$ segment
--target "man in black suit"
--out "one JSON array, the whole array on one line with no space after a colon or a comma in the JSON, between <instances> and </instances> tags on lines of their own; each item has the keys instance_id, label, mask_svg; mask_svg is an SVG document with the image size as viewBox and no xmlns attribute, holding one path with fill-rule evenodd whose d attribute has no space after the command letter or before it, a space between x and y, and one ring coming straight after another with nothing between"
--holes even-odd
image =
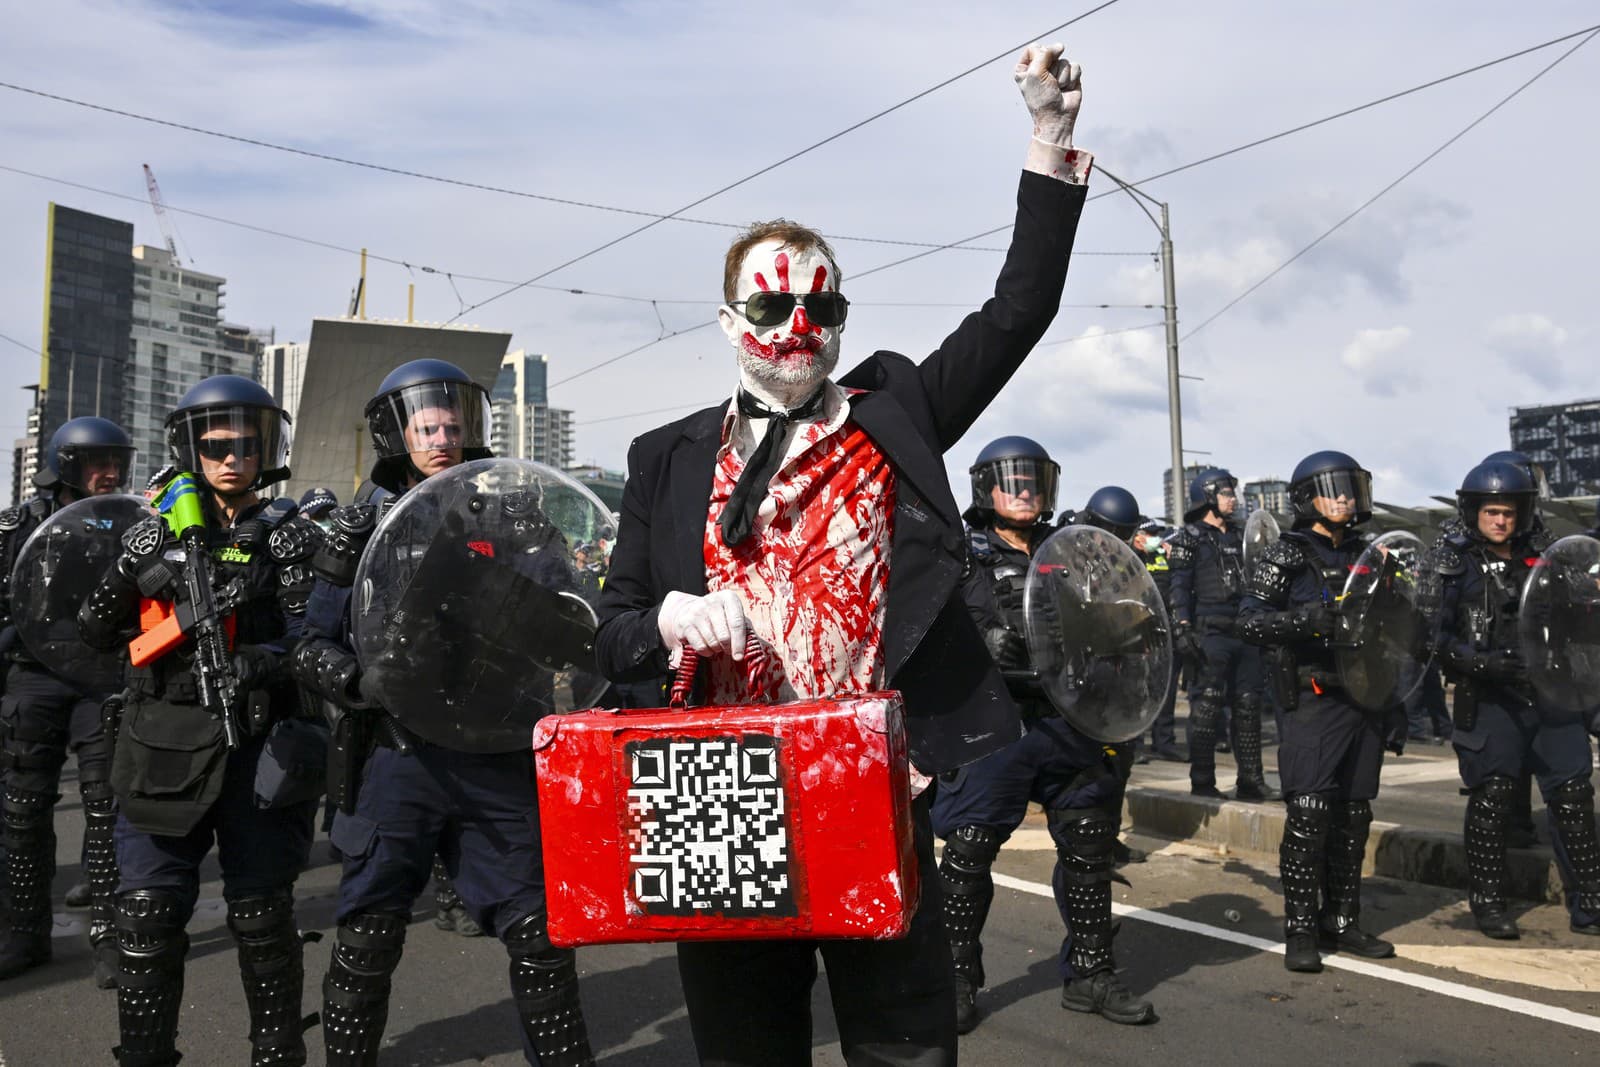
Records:
<instances>
[{"instance_id":1,"label":"man in black suit","mask_svg":"<svg viewBox=\"0 0 1600 1067\"><path fill-rule=\"evenodd\" d=\"M630 448L620 527L601 601L596 651L601 671L619 684L646 681L666 673L670 655L686 644L708 659L706 701L725 704L744 697L743 654L751 634L766 646L770 686L784 701L898 689L906 705L915 792L932 776L980 758L1021 736L1018 714L963 603L960 582L966 562L963 528L941 459L993 399L1049 326L1058 308L1092 159L1070 139L1081 100L1078 67L1061 59L1061 45L1025 49L1014 74L1034 121L1010 248L993 296L921 363L883 350L832 382L847 308L833 251L816 231L783 220L754 226L734 242L726 258L721 326L737 353L739 384L733 399L646 434ZM819 947L824 955L844 1054L851 1063L954 1063L956 1038L949 952L941 921L926 792L913 805L924 896L907 938L895 941L681 943L678 968L701 1061L732 1064L806 1064L811 1056L810 994Z\"/></svg>"}]
</instances>

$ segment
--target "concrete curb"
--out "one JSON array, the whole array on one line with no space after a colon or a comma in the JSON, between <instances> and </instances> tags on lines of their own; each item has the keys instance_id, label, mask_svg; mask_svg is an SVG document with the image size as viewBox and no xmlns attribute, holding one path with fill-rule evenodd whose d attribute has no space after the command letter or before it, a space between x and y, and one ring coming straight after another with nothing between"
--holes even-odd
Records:
<instances>
[{"instance_id":1,"label":"concrete curb","mask_svg":"<svg viewBox=\"0 0 1600 1067\"><path fill-rule=\"evenodd\" d=\"M1199 797L1166 789L1130 786L1126 794L1126 811L1137 833L1263 855L1275 866L1286 817L1282 802L1250 803ZM1374 820L1368 845L1364 873L1466 891L1468 884L1465 848L1460 834L1421 829ZM1508 895L1519 899L1562 903L1562 883L1550 848L1508 850Z\"/></svg>"}]
</instances>

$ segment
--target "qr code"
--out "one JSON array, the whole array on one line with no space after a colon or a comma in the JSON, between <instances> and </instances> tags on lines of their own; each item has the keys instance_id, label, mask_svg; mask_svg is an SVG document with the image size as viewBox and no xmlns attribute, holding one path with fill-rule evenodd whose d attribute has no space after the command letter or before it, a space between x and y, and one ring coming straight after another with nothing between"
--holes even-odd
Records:
<instances>
[{"instance_id":1,"label":"qr code","mask_svg":"<svg viewBox=\"0 0 1600 1067\"><path fill-rule=\"evenodd\" d=\"M656 739L626 743L624 749L629 771L627 806L633 831L630 870L634 899L645 913L662 915L789 916L796 914L791 875L790 836L776 737L749 734L736 737Z\"/></svg>"}]
</instances>

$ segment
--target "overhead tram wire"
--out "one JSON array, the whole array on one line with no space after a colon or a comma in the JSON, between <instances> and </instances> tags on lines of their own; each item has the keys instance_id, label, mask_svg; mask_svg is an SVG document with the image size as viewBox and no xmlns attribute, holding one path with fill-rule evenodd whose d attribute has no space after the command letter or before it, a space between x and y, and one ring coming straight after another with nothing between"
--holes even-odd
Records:
<instances>
[{"instance_id":1,"label":"overhead tram wire","mask_svg":"<svg viewBox=\"0 0 1600 1067\"><path fill-rule=\"evenodd\" d=\"M1126 184L1133 189L1332 122L1490 68L1579 37L1600 31L1599 23L1458 71L1279 132L1244 143ZM967 237L889 262L853 275L856 279L911 262L942 251L959 250L970 246L971 242L1003 232L1013 225L1009 222ZM1087 197L1088 202L1115 195L1121 188L1102 191Z\"/></svg>"},{"instance_id":2,"label":"overhead tram wire","mask_svg":"<svg viewBox=\"0 0 1600 1067\"><path fill-rule=\"evenodd\" d=\"M1289 266L1314 249L1330 236L1474 129L1586 44L1600 34L1600 26L1596 28L1480 115L1306 245L1182 336L1179 342L1186 341L1261 288Z\"/></svg>"},{"instance_id":3,"label":"overhead tram wire","mask_svg":"<svg viewBox=\"0 0 1600 1067\"><path fill-rule=\"evenodd\" d=\"M8 342L36 356L43 357L43 353L36 348L6 334L0 332L0 339Z\"/></svg>"},{"instance_id":4,"label":"overhead tram wire","mask_svg":"<svg viewBox=\"0 0 1600 1067\"><path fill-rule=\"evenodd\" d=\"M698 198L665 216L659 217L533 276L524 285L531 284L626 241L662 223L806 155L915 102L999 60L1007 57L1020 48L1065 29L1121 1L1104 0L1096 6L1058 25L1031 36L1022 44L1013 46L931 86L759 169ZM517 291L522 286L518 284L464 309L463 314Z\"/></svg>"}]
</instances>

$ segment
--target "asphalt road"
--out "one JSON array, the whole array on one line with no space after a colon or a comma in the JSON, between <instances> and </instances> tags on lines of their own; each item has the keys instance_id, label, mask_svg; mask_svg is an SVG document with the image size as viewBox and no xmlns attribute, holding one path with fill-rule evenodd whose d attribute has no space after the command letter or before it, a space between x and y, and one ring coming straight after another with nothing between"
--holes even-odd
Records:
<instances>
[{"instance_id":1,"label":"asphalt road","mask_svg":"<svg viewBox=\"0 0 1600 1067\"><path fill-rule=\"evenodd\" d=\"M1160 850L1147 863L1123 869L1133 886L1116 888L1122 925L1117 948L1126 983L1155 1002L1160 1021L1134 1029L1062 1010L1054 961L1061 928L1047 886L1053 855L1042 827L1029 825L1001 853L999 887L985 941L990 988L979 996L985 1019L961 1044L964 1063L1010 1067L1079 1062L1113 1065L1278 1063L1442 1065L1595 1062L1600 1043L1600 945L1567 932L1564 914L1548 905L1524 913L1525 938L1509 946L1477 936L1457 893L1410 884L1369 880L1366 925L1400 944L1401 958L1379 963L1333 960L1322 976L1289 975L1276 951L1280 915L1274 870L1268 858L1228 856L1186 845L1140 842ZM503 948L489 939L466 939L434 929L425 898L396 978L385 1065L520 1064ZM93 989L80 912L58 912L55 962L0 986L0 1067L107 1063L116 1038L115 994ZM694 1060L670 947L622 946L580 951L584 1001L599 1059L608 1066L693 1064ZM214 869L194 921L180 1042L188 1064L246 1064L246 1017ZM299 895L302 926L329 935L337 868L324 860L301 877ZM57 814L61 840L57 900L76 876L80 816L73 785ZM840 1064L823 981L815 1001L817 1064ZM307 946L307 1010L314 1009L330 943Z\"/></svg>"}]
</instances>

